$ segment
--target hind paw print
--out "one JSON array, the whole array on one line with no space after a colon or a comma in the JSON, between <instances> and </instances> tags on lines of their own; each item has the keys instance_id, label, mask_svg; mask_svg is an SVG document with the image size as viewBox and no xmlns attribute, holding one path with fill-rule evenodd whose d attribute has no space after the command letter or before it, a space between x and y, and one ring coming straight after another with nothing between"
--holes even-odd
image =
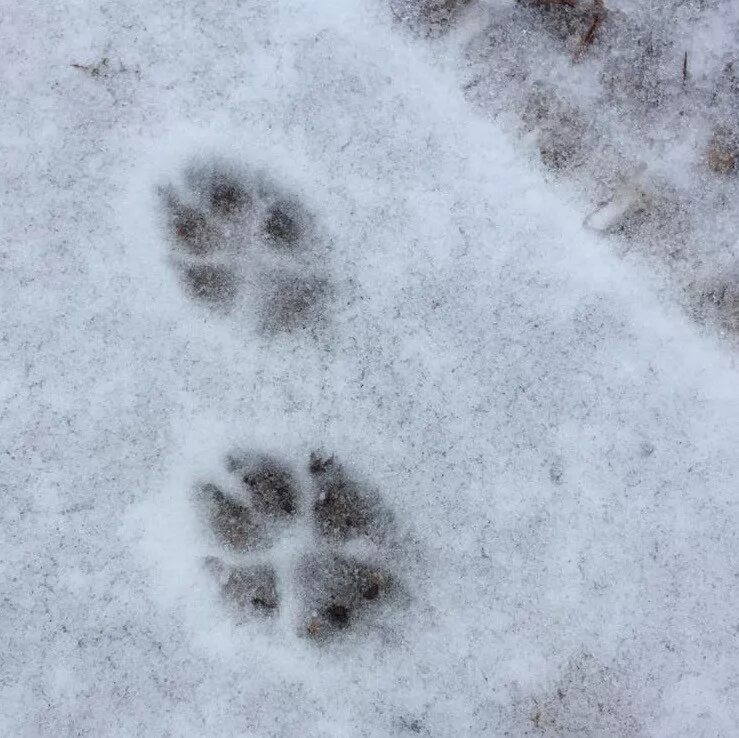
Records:
<instances>
[{"instance_id":1,"label":"hind paw print","mask_svg":"<svg viewBox=\"0 0 739 738\"><path fill-rule=\"evenodd\" d=\"M325 239L320 238L315 219L293 195L284 192L263 174L248 174L223 161L188 167L179 185L170 184L160 190L171 262L186 293L194 301L212 312L231 315L242 309L253 316L262 331L268 333L287 332L316 325L322 320L331 290L331 281L322 270L325 259Z\"/></svg>"},{"instance_id":2,"label":"hind paw print","mask_svg":"<svg viewBox=\"0 0 739 738\"><path fill-rule=\"evenodd\" d=\"M226 455L221 482L207 482L197 487L197 501L205 528L216 550L203 561L217 583L225 606L242 622L252 617L282 617L286 626L315 642L323 642L351 629L369 627L402 600L402 586L386 562L393 536L393 519L375 490L357 481L334 457L312 453L303 474L296 473L287 463L268 455L237 452Z\"/></svg>"},{"instance_id":3,"label":"hind paw print","mask_svg":"<svg viewBox=\"0 0 739 738\"><path fill-rule=\"evenodd\" d=\"M324 457L312 452L309 463L309 473L313 479L316 491L312 511L317 529L324 538L335 540L348 540L356 536L365 536L378 543L392 524L388 512L384 510L378 497L352 479L340 464L336 462L333 456Z\"/></svg>"}]
</instances>

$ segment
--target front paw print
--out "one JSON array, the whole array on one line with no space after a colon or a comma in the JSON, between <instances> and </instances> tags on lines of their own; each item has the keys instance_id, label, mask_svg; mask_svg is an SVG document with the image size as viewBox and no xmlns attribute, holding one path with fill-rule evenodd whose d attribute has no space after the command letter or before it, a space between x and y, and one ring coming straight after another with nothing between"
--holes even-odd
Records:
<instances>
[{"instance_id":1,"label":"front paw print","mask_svg":"<svg viewBox=\"0 0 739 738\"><path fill-rule=\"evenodd\" d=\"M350 630L378 624L389 608L401 602L402 586L386 562L394 536L393 519L375 490L361 483L332 456L311 455L303 475L297 473L286 463L270 455L233 451L224 460L224 480L219 485L209 481L197 487L197 503L215 551L203 562L218 583L223 601L240 622L256 616L270 617L290 613L287 625L312 641L323 642Z\"/></svg>"},{"instance_id":2,"label":"front paw print","mask_svg":"<svg viewBox=\"0 0 739 738\"><path fill-rule=\"evenodd\" d=\"M169 250L169 259L187 295L214 314L233 315L240 312L251 316L262 332L270 334L316 328L325 318L325 310L332 292L330 278L326 275L327 238L321 235L315 218L294 195L287 193L263 173L248 173L222 160L186 167L181 184L170 183L159 189Z\"/></svg>"}]
</instances>

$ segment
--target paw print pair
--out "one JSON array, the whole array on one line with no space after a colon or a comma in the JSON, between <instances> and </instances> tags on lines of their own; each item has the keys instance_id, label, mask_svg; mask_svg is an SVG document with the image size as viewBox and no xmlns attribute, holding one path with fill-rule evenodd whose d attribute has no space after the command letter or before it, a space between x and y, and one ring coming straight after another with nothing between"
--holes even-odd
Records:
<instances>
[{"instance_id":1,"label":"paw print pair","mask_svg":"<svg viewBox=\"0 0 739 738\"><path fill-rule=\"evenodd\" d=\"M293 195L282 191L264 173L248 174L225 162L212 162L190 166L184 173L182 184L169 184L160 190L170 250L170 260L190 298L214 312L231 313L241 309L250 312L264 332L273 333L307 327L321 319L330 291L330 281L320 269L325 261L325 240L319 236L314 218Z\"/></svg>"},{"instance_id":2,"label":"paw print pair","mask_svg":"<svg viewBox=\"0 0 739 738\"><path fill-rule=\"evenodd\" d=\"M259 616L274 617L290 613L291 625L302 636L321 642L353 627L367 627L400 599L401 586L386 561L393 535L392 518L376 491L356 480L334 457L312 453L304 470L297 472L287 463L265 454L234 453L226 456L223 480L218 483L208 482L197 487L197 502L216 551L204 562L217 581L225 604L240 620Z\"/></svg>"}]
</instances>

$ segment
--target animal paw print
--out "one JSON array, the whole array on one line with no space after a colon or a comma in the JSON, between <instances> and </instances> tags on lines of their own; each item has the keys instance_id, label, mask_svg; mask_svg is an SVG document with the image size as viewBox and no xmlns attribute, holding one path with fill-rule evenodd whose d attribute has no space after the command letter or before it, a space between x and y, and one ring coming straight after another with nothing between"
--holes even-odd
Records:
<instances>
[{"instance_id":1,"label":"animal paw print","mask_svg":"<svg viewBox=\"0 0 739 738\"><path fill-rule=\"evenodd\" d=\"M325 240L320 238L314 217L305 209L296 197L283 191L262 173L249 174L226 162L211 162L187 167L181 185L170 184L160 190L172 263L189 298L214 312L231 314L243 308L256 317L259 327L266 333L291 331L313 325L322 318L330 291L330 280L321 272L319 262L325 255Z\"/></svg>"},{"instance_id":2,"label":"animal paw print","mask_svg":"<svg viewBox=\"0 0 739 738\"><path fill-rule=\"evenodd\" d=\"M307 467L299 474L288 464L269 455L237 452L225 457L223 481L200 484L196 498L216 551L205 559L205 564L217 581L224 603L240 621L259 616L281 618L285 623L313 641L324 641L350 629L367 627L378 621L389 608L400 603L402 587L386 562L393 535L393 519L375 490L357 481L334 457L311 453Z\"/></svg>"}]
</instances>

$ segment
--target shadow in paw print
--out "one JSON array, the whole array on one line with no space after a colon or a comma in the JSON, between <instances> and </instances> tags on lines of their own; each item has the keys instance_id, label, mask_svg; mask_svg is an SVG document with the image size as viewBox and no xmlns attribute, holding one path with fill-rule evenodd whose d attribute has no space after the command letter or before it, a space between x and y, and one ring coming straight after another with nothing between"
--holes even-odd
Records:
<instances>
[{"instance_id":1,"label":"shadow in paw print","mask_svg":"<svg viewBox=\"0 0 739 738\"><path fill-rule=\"evenodd\" d=\"M227 307L232 304L237 293L238 283L236 276L228 267L208 264L198 264L185 267L182 276L189 294L196 300L215 306Z\"/></svg>"},{"instance_id":2,"label":"shadow in paw print","mask_svg":"<svg viewBox=\"0 0 739 738\"><path fill-rule=\"evenodd\" d=\"M273 246L292 249L298 246L307 228L308 217L297 202L281 199L270 205L266 211L264 223L264 232Z\"/></svg>"},{"instance_id":3,"label":"shadow in paw print","mask_svg":"<svg viewBox=\"0 0 739 738\"><path fill-rule=\"evenodd\" d=\"M208 212L211 217L220 217L230 219L237 215L244 214L250 210L254 203L254 189L249 177L224 161L214 161L209 163L193 164L186 169L185 180L192 195L202 209Z\"/></svg>"},{"instance_id":4,"label":"shadow in paw print","mask_svg":"<svg viewBox=\"0 0 739 738\"><path fill-rule=\"evenodd\" d=\"M226 456L225 468L232 476L236 494L230 494L217 485L209 482L200 487L200 498L206 503L210 527L219 542L231 550L246 551L269 544L270 536L279 532L279 521L283 521L297 513L299 506L300 490L288 466L266 455L253 455L237 452Z\"/></svg>"},{"instance_id":5,"label":"shadow in paw print","mask_svg":"<svg viewBox=\"0 0 739 738\"><path fill-rule=\"evenodd\" d=\"M202 486L201 491L201 496L207 506L210 526L214 534L221 544L232 550L247 550L260 543L261 535L260 527L252 511L248 506L229 497L215 484L209 483Z\"/></svg>"},{"instance_id":6,"label":"shadow in paw print","mask_svg":"<svg viewBox=\"0 0 739 738\"><path fill-rule=\"evenodd\" d=\"M366 536L372 539L381 539L391 525L391 516L384 510L376 493L367 489L348 476L344 469L333 457L327 457L314 452L310 456L309 471L316 486L316 495L313 504L313 513L316 526L321 535L338 540L345 540L358 536Z\"/></svg>"},{"instance_id":7,"label":"shadow in paw print","mask_svg":"<svg viewBox=\"0 0 739 738\"><path fill-rule=\"evenodd\" d=\"M253 457L243 454L231 455L227 458L227 467L230 472L239 474L243 484L250 493L253 506L257 511L267 515L280 517L293 515L297 511L299 499L299 490L293 475L289 468L272 457L264 455Z\"/></svg>"},{"instance_id":8,"label":"shadow in paw print","mask_svg":"<svg viewBox=\"0 0 739 738\"><path fill-rule=\"evenodd\" d=\"M276 576L274 571L270 566L262 565L253 565L231 566L216 557L208 557L205 562L206 566L217 580L220 586L222 597L237 613L244 614L254 613L268 616L275 614L279 608L279 601Z\"/></svg>"},{"instance_id":9,"label":"shadow in paw print","mask_svg":"<svg viewBox=\"0 0 739 738\"><path fill-rule=\"evenodd\" d=\"M204 256L214 251L217 247L217 236L203 211L196 207L185 204L176 195L170 195L168 199L169 217L169 224L174 243L179 249L192 256Z\"/></svg>"},{"instance_id":10,"label":"shadow in paw print","mask_svg":"<svg viewBox=\"0 0 739 738\"><path fill-rule=\"evenodd\" d=\"M211 173L206 191L209 208L214 212L226 218L230 218L251 207L253 198L246 188L244 184L228 173L215 171Z\"/></svg>"},{"instance_id":11,"label":"shadow in paw print","mask_svg":"<svg viewBox=\"0 0 739 738\"><path fill-rule=\"evenodd\" d=\"M249 188L245 181L229 170L213 166L208 168L189 169L186 177L189 187L188 197L171 187L163 188L160 193L166 215L171 241L177 249L190 256L197 257L206 257L221 249L224 245L225 227L229 221L249 211L253 201Z\"/></svg>"},{"instance_id":12,"label":"shadow in paw print","mask_svg":"<svg viewBox=\"0 0 739 738\"><path fill-rule=\"evenodd\" d=\"M349 627L360 619L379 602L391 596L396 586L392 576L380 566L335 554L313 554L307 556L299 565L298 578L302 584L303 594L309 613L304 631L312 638L319 639L330 637Z\"/></svg>"}]
</instances>

